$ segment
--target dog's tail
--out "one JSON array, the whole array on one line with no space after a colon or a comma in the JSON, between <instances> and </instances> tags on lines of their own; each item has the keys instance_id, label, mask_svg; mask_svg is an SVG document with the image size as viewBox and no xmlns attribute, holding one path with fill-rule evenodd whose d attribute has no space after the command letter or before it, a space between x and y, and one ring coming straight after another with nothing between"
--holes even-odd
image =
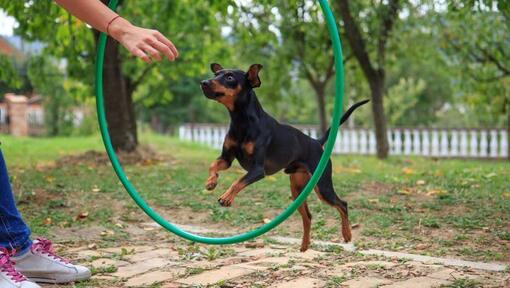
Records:
<instances>
[{"instance_id":1,"label":"dog's tail","mask_svg":"<svg viewBox=\"0 0 510 288\"><path fill-rule=\"evenodd\" d=\"M340 121L339 126L343 124L346 120L347 121L350 116L354 110L355 110L359 107L369 102L370 100L367 99L356 103L349 108L343 115ZM319 141L321 145L324 145L329 135L330 131L331 128L328 128L327 130L321 138L317 140Z\"/></svg>"}]
</instances>

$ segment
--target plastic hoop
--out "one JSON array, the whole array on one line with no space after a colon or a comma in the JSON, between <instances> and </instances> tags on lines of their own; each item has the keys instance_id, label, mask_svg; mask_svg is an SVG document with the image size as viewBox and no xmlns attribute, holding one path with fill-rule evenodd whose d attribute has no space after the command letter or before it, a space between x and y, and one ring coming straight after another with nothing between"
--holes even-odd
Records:
<instances>
[{"instance_id":1,"label":"plastic hoop","mask_svg":"<svg viewBox=\"0 0 510 288\"><path fill-rule=\"evenodd\" d=\"M330 133L324 148L323 154L316 169L301 194L284 210L271 221L250 231L240 234L227 237L209 237L193 234L183 230L165 220L146 203L138 193L136 189L127 178L112 146L110 137L108 132L104 106L103 91L103 70L104 58L107 36L104 32L100 34L97 50L96 59L96 78L95 83L97 114L102 139L114 170L117 176L130 196L143 211L157 223L170 232L188 240L208 244L230 244L245 241L259 236L269 231L277 226L287 219L302 204L318 182L324 171L332 152L339 127L339 123L342 115L342 110L344 94L344 77L343 56L340 39L334 16L328 4L327 0L318 0L324 15L333 46L336 74L336 92ZM108 5L110 9L115 10L117 6L118 0L111 0Z\"/></svg>"}]
</instances>

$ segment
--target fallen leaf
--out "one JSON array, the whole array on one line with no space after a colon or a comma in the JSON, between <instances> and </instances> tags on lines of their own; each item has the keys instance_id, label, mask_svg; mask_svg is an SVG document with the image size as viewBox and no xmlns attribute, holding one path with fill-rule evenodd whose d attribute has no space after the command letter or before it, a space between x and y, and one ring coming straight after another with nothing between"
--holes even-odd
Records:
<instances>
[{"instance_id":1,"label":"fallen leaf","mask_svg":"<svg viewBox=\"0 0 510 288\"><path fill-rule=\"evenodd\" d=\"M271 220L267 218L264 218L263 221L264 224L266 224L270 222Z\"/></svg>"},{"instance_id":2,"label":"fallen leaf","mask_svg":"<svg viewBox=\"0 0 510 288\"><path fill-rule=\"evenodd\" d=\"M407 188L402 188L404 189L400 189L398 192L399 194L404 195L409 195L413 194L413 191L411 189Z\"/></svg>"},{"instance_id":3,"label":"fallen leaf","mask_svg":"<svg viewBox=\"0 0 510 288\"><path fill-rule=\"evenodd\" d=\"M373 198L375 199L368 199L368 202L373 204L378 203L379 203L379 199Z\"/></svg>"},{"instance_id":4,"label":"fallen leaf","mask_svg":"<svg viewBox=\"0 0 510 288\"><path fill-rule=\"evenodd\" d=\"M430 189L432 190L428 190L427 193L428 196L443 196L448 194L449 193L445 190L441 189Z\"/></svg>"},{"instance_id":5,"label":"fallen leaf","mask_svg":"<svg viewBox=\"0 0 510 288\"><path fill-rule=\"evenodd\" d=\"M497 176L497 174L493 172L492 173L486 174L485 177L488 178L492 178L496 176Z\"/></svg>"},{"instance_id":6,"label":"fallen leaf","mask_svg":"<svg viewBox=\"0 0 510 288\"><path fill-rule=\"evenodd\" d=\"M407 175L409 175L414 174L414 170L408 167L406 167L402 169L402 172Z\"/></svg>"},{"instance_id":7,"label":"fallen leaf","mask_svg":"<svg viewBox=\"0 0 510 288\"><path fill-rule=\"evenodd\" d=\"M101 191L101 189L97 187L95 187L92 189L93 190L91 191L96 193Z\"/></svg>"},{"instance_id":8,"label":"fallen leaf","mask_svg":"<svg viewBox=\"0 0 510 288\"><path fill-rule=\"evenodd\" d=\"M418 250L423 250L427 248L428 246L427 244L421 243L419 244L418 244L414 247Z\"/></svg>"},{"instance_id":9,"label":"fallen leaf","mask_svg":"<svg viewBox=\"0 0 510 288\"><path fill-rule=\"evenodd\" d=\"M124 228L122 224L121 223L117 223L114 225L120 228Z\"/></svg>"},{"instance_id":10,"label":"fallen leaf","mask_svg":"<svg viewBox=\"0 0 510 288\"><path fill-rule=\"evenodd\" d=\"M103 231L99 234L102 236L110 236L115 235L115 232L111 230L107 230Z\"/></svg>"},{"instance_id":11,"label":"fallen leaf","mask_svg":"<svg viewBox=\"0 0 510 288\"><path fill-rule=\"evenodd\" d=\"M246 248L262 248L264 247L264 243L260 241L256 241L258 242L247 242L245 245Z\"/></svg>"},{"instance_id":12,"label":"fallen leaf","mask_svg":"<svg viewBox=\"0 0 510 288\"><path fill-rule=\"evenodd\" d=\"M81 213L76 216L76 220L81 220L87 218L89 214L88 212L83 212Z\"/></svg>"},{"instance_id":13,"label":"fallen leaf","mask_svg":"<svg viewBox=\"0 0 510 288\"><path fill-rule=\"evenodd\" d=\"M505 194L504 192L502 196L505 198L510 198L510 192L505 192Z\"/></svg>"},{"instance_id":14,"label":"fallen leaf","mask_svg":"<svg viewBox=\"0 0 510 288\"><path fill-rule=\"evenodd\" d=\"M418 180L416 183L416 185L421 186L426 184L426 181L424 180Z\"/></svg>"},{"instance_id":15,"label":"fallen leaf","mask_svg":"<svg viewBox=\"0 0 510 288\"><path fill-rule=\"evenodd\" d=\"M90 250L91 249L95 250L97 248L97 244L96 243L92 243L87 246Z\"/></svg>"},{"instance_id":16,"label":"fallen leaf","mask_svg":"<svg viewBox=\"0 0 510 288\"><path fill-rule=\"evenodd\" d=\"M47 218L45 219L44 219L42 224L47 226L52 224L52 220L51 218Z\"/></svg>"},{"instance_id":17,"label":"fallen leaf","mask_svg":"<svg viewBox=\"0 0 510 288\"><path fill-rule=\"evenodd\" d=\"M272 182L276 181L276 177L272 176L267 176L266 179Z\"/></svg>"},{"instance_id":18,"label":"fallen leaf","mask_svg":"<svg viewBox=\"0 0 510 288\"><path fill-rule=\"evenodd\" d=\"M362 170L361 170L357 168L345 167L342 166L338 166L334 168L334 172L337 173L346 173L357 174L362 173Z\"/></svg>"},{"instance_id":19,"label":"fallen leaf","mask_svg":"<svg viewBox=\"0 0 510 288\"><path fill-rule=\"evenodd\" d=\"M360 225L359 223L355 223L351 225L351 228L354 229L358 228Z\"/></svg>"}]
</instances>

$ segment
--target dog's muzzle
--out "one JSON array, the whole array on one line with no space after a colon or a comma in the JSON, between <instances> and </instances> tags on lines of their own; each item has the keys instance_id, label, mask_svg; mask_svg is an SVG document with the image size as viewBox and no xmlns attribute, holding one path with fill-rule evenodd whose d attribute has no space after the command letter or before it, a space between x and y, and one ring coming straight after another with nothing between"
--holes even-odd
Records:
<instances>
[{"instance_id":1,"label":"dog's muzzle","mask_svg":"<svg viewBox=\"0 0 510 288\"><path fill-rule=\"evenodd\" d=\"M200 82L200 85L204 95L205 96L210 99L214 99L216 98L216 94L213 90L211 86L211 82L209 80L205 80Z\"/></svg>"}]
</instances>

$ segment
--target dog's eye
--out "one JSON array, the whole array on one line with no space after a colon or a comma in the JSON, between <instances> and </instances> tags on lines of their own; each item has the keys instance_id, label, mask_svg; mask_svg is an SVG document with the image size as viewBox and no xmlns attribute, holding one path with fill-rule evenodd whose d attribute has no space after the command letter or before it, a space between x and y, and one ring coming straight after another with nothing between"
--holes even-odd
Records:
<instances>
[{"instance_id":1,"label":"dog's eye","mask_svg":"<svg viewBox=\"0 0 510 288\"><path fill-rule=\"evenodd\" d=\"M228 75L226 78L227 81L234 81L234 77L232 75Z\"/></svg>"}]
</instances>

